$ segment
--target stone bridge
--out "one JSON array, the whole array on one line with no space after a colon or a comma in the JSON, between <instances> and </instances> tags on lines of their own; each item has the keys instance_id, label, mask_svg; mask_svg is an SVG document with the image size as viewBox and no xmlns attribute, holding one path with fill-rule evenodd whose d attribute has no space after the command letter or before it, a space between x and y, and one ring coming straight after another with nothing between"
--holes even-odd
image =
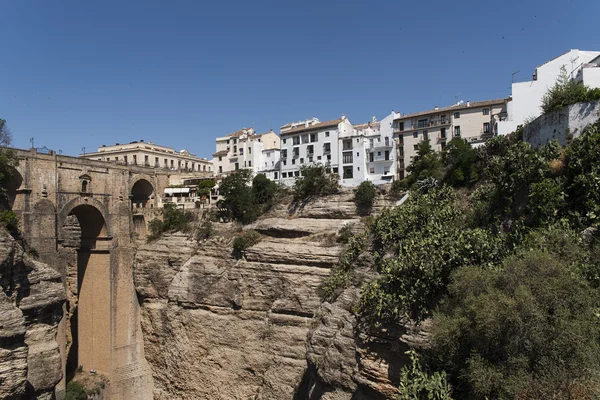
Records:
<instances>
[{"instance_id":1,"label":"stone bridge","mask_svg":"<svg viewBox=\"0 0 600 400\"><path fill-rule=\"evenodd\" d=\"M119 165L100 161L51 154L39 154L35 151L17 150L19 162L8 190L11 206L20 218L22 231L28 244L38 252L39 259L62 273L68 300L65 306L57 340L60 344L63 363L63 379L56 392L64 390L66 380L72 376L79 366L88 371L93 369L109 378L108 397L112 399L152 399L152 375L145 360L139 315L139 305L133 284L132 271L137 237L145 237L147 222L158 213L160 195L179 172L138 166Z\"/></svg>"}]
</instances>

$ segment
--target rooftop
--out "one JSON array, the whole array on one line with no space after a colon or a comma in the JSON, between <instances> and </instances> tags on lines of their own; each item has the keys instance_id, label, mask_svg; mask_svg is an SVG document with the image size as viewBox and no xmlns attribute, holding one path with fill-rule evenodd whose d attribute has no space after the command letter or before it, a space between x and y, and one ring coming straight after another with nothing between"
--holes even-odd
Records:
<instances>
[{"instance_id":1,"label":"rooftop","mask_svg":"<svg viewBox=\"0 0 600 400\"><path fill-rule=\"evenodd\" d=\"M284 132L281 132L281 135L284 135L296 133L300 132L313 130L321 128L330 127L336 126L344 120L340 118L341 119L338 119L322 122L307 126L300 126L296 127Z\"/></svg>"},{"instance_id":2,"label":"rooftop","mask_svg":"<svg viewBox=\"0 0 600 400\"><path fill-rule=\"evenodd\" d=\"M461 104L458 104L446 107L434 109L426 111L409 114L402 115L396 118L396 120L410 118L436 113L451 111L453 112L465 109L475 108L480 107L494 105L503 104L508 100L505 98L500 98L502 99L487 100L475 102L469 102Z\"/></svg>"}]
</instances>

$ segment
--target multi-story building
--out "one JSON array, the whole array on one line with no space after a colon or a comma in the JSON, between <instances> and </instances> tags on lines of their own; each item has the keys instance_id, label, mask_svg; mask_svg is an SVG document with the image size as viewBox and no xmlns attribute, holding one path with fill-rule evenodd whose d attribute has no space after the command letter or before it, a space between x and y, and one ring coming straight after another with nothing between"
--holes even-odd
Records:
<instances>
[{"instance_id":1,"label":"multi-story building","mask_svg":"<svg viewBox=\"0 0 600 400\"><path fill-rule=\"evenodd\" d=\"M252 169L256 174L263 170L267 167L270 172L276 168L274 157L274 153L279 151L280 145L280 140L278 135L272 131L261 134L256 134L253 128L244 128L240 130L223 137L216 138L216 153L213 154L215 167L215 173L219 175L226 175L234 171L245 168ZM271 176L276 176L272 172Z\"/></svg>"},{"instance_id":2,"label":"multi-story building","mask_svg":"<svg viewBox=\"0 0 600 400\"><path fill-rule=\"evenodd\" d=\"M281 179L284 184L291 185L295 179L300 176L300 168L305 165L320 163L329 166L334 173L340 174L340 162L339 158L341 154L338 143L340 135L347 135L353 133L353 126L343 114L339 119L321 122L316 118L287 124L281 127L280 131L281 143Z\"/></svg>"},{"instance_id":3,"label":"multi-story building","mask_svg":"<svg viewBox=\"0 0 600 400\"><path fill-rule=\"evenodd\" d=\"M410 164L412 158L416 155L419 144L425 140L429 140L434 150L439 151L444 150L447 143L453 138L458 137L462 138L474 146L480 145L497 134L497 122L506 116L506 105L507 99L499 99L474 102L459 103L449 107L440 108L436 106L433 110L404 115L395 115L394 120L393 130L397 148L396 155L396 179L402 179L407 175L406 169Z\"/></svg>"},{"instance_id":4,"label":"multi-story building","mask_svg":"<svg viewBox=\"0 0 600 400\"><path fill-rule=\"evenodd\" d=\"M140 140L139 142L135 141L128 144L118 144L99 147L97 152L81 154L79 157L101 161L114 162L118 164L129 165L138 165L156 168L162 168L175 171L194 172L213 172L213 166L211 162L204 158L199 158L185 150L177 152L172 148L158 145Z\"/></svg>"},{"instance_id":5,"label":"multi-story building","mask_svg":"<svg viewBox=\"0 0 600 400\"><path fill-rule=\"evenodd\" d=\"M356 131L363 132L365 151L365 158L364 179L371 181L377 184L382 183L389 183L393 178L395 171L396 147L396 143L393 137L393 122L395 117L400 115L392 111L392 113L379 122L374 119L369 123L354 126Z\"/></svg>"},{"instance_id":6,"label":"multi-story building","mask_svg":"<svg viewBox=\"0 0 600 400\"><path fill-rule=\"evenodd\" d=\"M600 87L600 68L593 68L594 63L599 63L600 51L584 51L573 49L539 66L535 70L531 81L512 83L512 93L507 108L507 115L499 120L498 127L498 133L503 135L514 131L520 125L536 118L542 113L541 106L543 97L556 82L561 73L563 67L571 78L580 80L585 85L592 87Z\"/></svg>"}]
</instances>

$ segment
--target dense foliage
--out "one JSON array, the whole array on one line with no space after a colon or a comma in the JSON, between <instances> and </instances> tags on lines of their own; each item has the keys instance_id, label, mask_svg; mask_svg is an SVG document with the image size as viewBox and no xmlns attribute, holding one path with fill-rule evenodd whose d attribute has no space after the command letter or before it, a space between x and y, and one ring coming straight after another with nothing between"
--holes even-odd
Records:
<instances>
[{"instance_id":1,"label":"dense foliage","mask_svg":"<svg viewBox=\"0 0 600 400\"><path fill-rule=\"evenodd\" d=\"M399 389L400 393L397 400L419 400L423 399L438 400L450 400L452 392L447 380L446 372L435 372L429 375L423 368L419 355L412 349L405 353L408 355L410 362L401 369Z\"/></svg>"},{"instance_id":2,"label":"dense foliage","mask_svg":"<svg viewBox=\"0 0 600 400\"><path fill-rule=\"evenodd\" d=\"M208 179L200 182L198 185L197 191L198 195L203 196L210 196L211 190L216 184L214 180L210 179Z\"/></svg>"},{"instance_id":3,"label":"dense foliage","mask_svg":"<svg viewBox=\"0 0 600 400\"><path fill-rule=\"evenodd\" d=\"M224 199L222 204L229 212L231 217L235 220L245 224L252 222L262 214L270 209L285 193L285 189L269 179L263 174L259 174L252 178L252 171L248 169L239 171L224 178L220 185L220 193Z\"/></svg>"},{"instance_id":4,"label":"dense foliage","mask_svg":"<svg viewBox=\"0 0 600 400\"><path fill-rule=\"evenodd\" d=\"M13 150L2 147L10 146L11 144L12 137L4 119L0 119L0 209L7 209L9 205L6 190L6 188L12 177L13 169L18 163L15 152Z\"/></svg>"},{"instance_id":5,"label":"dense foliage","mask_svg":"<svg viewBox=\"0 0 600 400\"><path fill-rule=\"evenodd\" d=\"M522 141L522 129L508 136L493 138L480 148L472 149L459 139L454 139L439 160L424 143L411 169L415 177L404 183L411 187L409 198L402 206L385 210L371 222L359 245L351 238L325 286L325 296L330 301L359 277L365 251L373 255L372 265L378 275L363 285L358 309L361 321L371 328L433 319L433 345L418 366L415 360L401 372L401 398L432 398L449 395L443 389L447 378L454 398L535 399L593 399L600 395L600 194L600 125L599 121L564 147L553 141L536 149Z\"/></svg>"},{"instance_id":6,"label":"dense foliage","mask_svg":"<svg viewBox=\"0 0 600 400\"><path fill-rule=\"evenodd\" d=\"M411 164L407 167L408 177L404 179L406 188L412 186L415 182L429 178L433 178L437 180L441 179L443 175L442 168L442 161L440 155L433 148L430 143L430 140L424 140L418 145L417 154L412 159Z\"/></svg>"},{"instance_id":7,"label":"dense foliage","mask_svg":"<svg viewBox=\"0 0 600 400\"><path fill-rule=\"evenodd\" d=\"M449 296L434 319L433 351L442 366L451 376L456 398L477 399L485 398L504 399L583 398L585 393L594 394L598 388L594 373L600 370L600 328L597 310L600 300L598 293L581 277L573 273L561 258L541 251L525 251L524 253L507 258L498 269L487 269L476 266L467 266L456 271L449 289Z\"/></svg>"},{"instance_id":8,"label":"dense foliage","mask_svg":"<svg viewBox=\"0 0 600 400\"><path fill-rule=\"evenodd\" d=\"M372 182L368 181L363 181L358 187L355 193L354 199L357 209L359 215L366 215L370 214L373 205L377 194L377 190L375 186Z\"/></svg>"},{"instance_id":9,"label":"dense foliage","mask_svg":"<svg viewBox=\"0 0 600 400\"><path fill-rule=\"evenodd\" d=\"M150 234L147 240L154 240L160 237L164 232L174 232L178 231L183 232L188 232L190 229L190 224L195 218L193 214L178 208L173 204L166 204L162 210L162 219L155 219L149 222Z\"/></svg>"},{"instance_id":10,"label":"dense foliage","mask_svg":"<svg viewBox=\"0 0 600 400\"><path fill-rule=\"evenodd\" d=\"M72 381L67 384L65 396L65 400L87 400L88 396L84 386L80 383L76 381Z\"/></svg>"},{"instance_id":11,"label":"dense foliage","mask_svg":"<svg viewBox=\"0 0 600 400\"><path fill-rule=\"evenodd\" d=\"M575 80L569 77L565 66L562 66L560 74L554 86L548 90L542 99L542 103L541 107L544 113L547 113L559 110L566 106L581 102L586 102L600 99L600 89L596 88L592 89L588 87L584 86L583 82Z\"/></svg>"},{"instance_id":12,"label":"dense foliage","mask_svg":"<svg viewBox=\"0 0 600 400\"><path fill-rule=\"evenodd\" d=\"M320 164L314 165L306 165L300 168L301 176L294 181L294 195L297 200L304 200L313 196L326 195L337 193L339 189L338 179L338 175L331 172L329 168Z\"/></svg>"}]
</instances>

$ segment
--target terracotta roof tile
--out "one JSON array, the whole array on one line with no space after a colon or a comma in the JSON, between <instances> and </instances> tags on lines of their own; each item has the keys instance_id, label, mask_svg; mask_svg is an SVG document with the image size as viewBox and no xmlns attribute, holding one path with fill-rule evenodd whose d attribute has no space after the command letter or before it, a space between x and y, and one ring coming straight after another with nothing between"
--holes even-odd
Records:
<instances>
[{"instance_id":1,"label":"terracotta roof tile","mask_svg":"<svg viewBox=\"0 0 600 400\"><path fill-rule=\"evenodd\" d=\"M492 105L503 104L508 100L505 97L500 99L488 100L476 102L471 102L468 107L466 103L459 105L455 105L426 111L403 115L399 117L395 118L395 120L399 120L404 119L417 117L434 113L446 112L451 111L451 112L479 107Z\"/></svg>"},{"instance_id":2,"label":"terracotta roof tile","mask_svg":"<svg viewBox=\"0 0 600 400\"><path fill-rule=\"evenodd\" d=\"M331 126L336 126L344 120L342 119L336 119L334 120L326 121L311 125L307 127L303 125L297 127L285 132L281 132L281 135L285 135L290 134L306 131L308 131Z\"/></svg>"}]
</instances>

